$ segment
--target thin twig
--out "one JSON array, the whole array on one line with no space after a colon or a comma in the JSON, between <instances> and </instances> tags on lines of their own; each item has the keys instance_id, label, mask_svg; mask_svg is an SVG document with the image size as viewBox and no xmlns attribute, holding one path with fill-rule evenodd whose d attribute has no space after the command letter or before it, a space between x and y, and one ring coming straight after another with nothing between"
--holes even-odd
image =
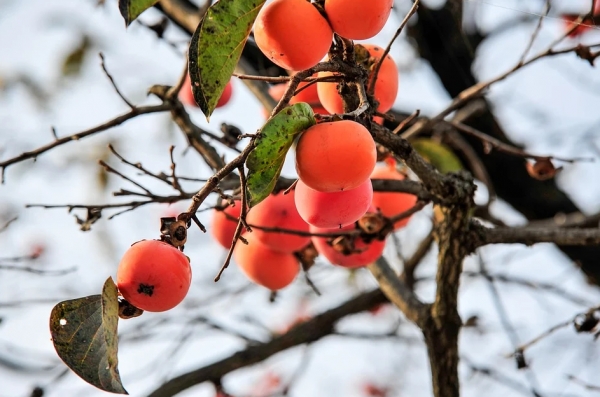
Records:
<instances>
[{"instance_id":1,"label":"thin twig","mask_svg":"<svg viewBox=\"0 0 600 397\"><path fill-rule=\"evenodd\" d=\"M548 160L555 160L570 163L585 161L594 161L594 158L573 158L573 159L550 156L541 156L532 154L503 142L480 131L474 128L459 122L453 121L448 121L453 127L462 132L475 137L482 141L484 148L484 152L490 153L493 148L501 152L515 156L539 161Z\"/></svg>"},{"instance_id":2,"label":"thin twig","mask_svg":"<svg viewBox=\"0 0 600 397\"><path fill-rule=\"evenodd\" d=\"M114 89L120 98L133 110L136 108L123 94L119 89L114 80L114 79L110 73L109 73L105 64L105 60L104 56L102 52L101 53L100 51L99 56L101 60L101 66L105 74L109 79Z\"/></svg>"},{"instance_id":3,"label":"thin twig","mask_svg":"<svg viewBox=\"0 0 600 397\"><path fill-rule=\"evenodd\" d=\"M427 121L425 120L416 124L402 134L403 138L407 139L415 136L421 132L428 129L434 123L442 120L451 113L460 108L473 99L481 95L488 88L494 84L505 79L517 71L525 67L530 65L543 58L565 54L575 52L580 48L580 44L559 50L554 50L554 46L558 41L549 46L546 50L539 53L522 64L517 64L508 70L489 80L477 83L458 94L444 110L434 117ZM600 44L596 44L588 47L596 47Z\"/></svg>"},{"instance_id":4,"label":"thin twig","mask_svg":"<svg viewBox=\"0 0 600 397\"><path fill-rule=\"evenodd\" d=\"M14 217L6 222L0 229L0 233L5 231L10 225L18 219L18 217Z\"/></svg>"},{"instance_id":5,"label":"thin twig","mask_svg":"<svg viewBox=\"0 0 600 397\"><path fill-rule=\"evenodd\" d=\"M43 270L30 267L25 267L21 266L0 264L0 270L18 271L47 276L60 276L68 274L73 272L78 269L75 267L57 270Z\"/></svg>"},{"instance_id":6,"label":"thin twig","mask_svg":"<svg viewBox=\"0 0 600 397\"><path fill-rule=\"evenodd\" d=\"M516 353L514 356L516 363L518 369L527 369L526 375L533 395L537 396L537 390L539 390L539 385L533 372L528 365L524 356L523 351L518 352L519 338L517 333L509 319L508 314L501 299L500 294L494 283L494 281L489 275L484 261L481 254L478 254L478 261L481 274L487 279L494 306L499 317L503 328L514 348Z\"/></svg>"},{"instance_id":7,"label":"thin twig","mask_svg":"<svg viewBox=\"0 0 600 397\"><path fill-rule=\"evenodd\" d=\"M171 163L170 170L171 168L172 187L177 190L181 193L185 193L184 192L182 188L179 183L178 179L176 175L176 166L174 158L174 148L175 148L172 144L169 149L170 159Z\"/></svg>"},{"instance_id":8,"label":"thin twig","mask_svg":"<svg viewBox=\"0 0 600 397\"><path fill-rule=\"evenodd\" d=\"M184 66L183 70L176 84L169 89L166 93L166 97L172 99L174 99L178 95L182 88L185 83L185 82L188 77L188 64L187 60L188 58L187 53L184 58L185 59Z\"/></svg>"},{"instance_id":9,"label":"thin twig","mask_svg":"<svg viewBox=\"0 0 600 397\"><path fill-rule=\"evenodd\" d=\"M389 218L389 221L393 224L403 219L410 217L410 216L424 208L428 203L427 201L418 201L414 206L400 213Z\"/></svg>"},{"instance_id":10,"label":"thin twig","mask_svg":"<svg viewBox=\"0 0 600 397\"><path fill-rule=\"evenodd\" d=\"M152 177L168 184L171 185L171 183L166 176L162 176L158 174L155 174L148 170L140 163L133 163L127 160L121 155L120 155L112 145L113 144L109 144L108 147L111 152L119 159L124 163L139 170L144 174ZM183 180L184 178L179 177Z\"/></svg>"},{"instance_id":11,"label":"thin twig","mask_svg":"<svg viewBox=\"0 0 600 397\"><path fill-rule=\"evenodd\" d=\"M419 5L420 0L415 0L410 10L401 23L399 27L385 49L381 57L378 61L373 71L373 75L370 81L368 89L368 94L373 95L375 88L375 83L377 79L378 74L382 64L389 53L392 45L404 28L410 18L417 12Z\"/></svg>"},{"instance_id":12,"label":"thin twig","mask_svg":"<svg viewBox=\"0 0 600 397\"><path fill-rule=\"evenodd\" d=\"M247 187L243 165L239 165L238 169L240 177L241 195L241 213L233 236L232 243L224 262L214 280L216 282L218 282L224 271L229 265L238 240L241 240L245 244L249 244L241 235L243 227L251 231L246 222L246 217L248 205L247 198Z\"/></svg>"},{"instance_id":13,"label":"thin twig","mask_svg":"<svg viewBox=\"0 0 600 397\"><path fill-rule=\"evenodd\" d=\"M400 274L400 278L406 283L409 288L413 289L416 280L414 275L417 267L425 256L429 251L431 247L435 240L432 230L421 242L417 248L415 252L409 259L404 261L402 274Z\"/></svg>"},{"instance_id":14,"label":"thin twig","mask_svg":"<svg viewBox=\"0 0 600 397\"><path fill-rule=\"evenodd\" d=\"M25 152L15 157L0 162L0 167L2 170L2 176L1 180L4 184L4 170L9 166L27 159L37 159L38 156L56 147L73 141L77 141L81 139L106 130L119 125L140 115L161 112L170 110L172 105L163 102L163 104L143 107L137 107L126 113L93 128L55 140L48 144L31 151Z\"/></svg>"},{"instance_id":15,"label":"thin twig","mask_svg":"<svg viewBox=\"0 0 600 397\"><path fill-rule=\"evenodd\" d=\"M146 192L148 195L152 195L151 191L146 188L137 182L126 176L115 169L102 160L99 160L99 163L106 171L107 172L115 174L138 187Z\"/></svg>"},{"instance_id":16,"label":"thin twig","mask_svg":"<svg viewBox=\"0 0 600 397\"><path fill-rule=\"evenodd\" d=\"M397 134L400 132L409 124L420 115L420 111L421 110L417 109L409 116L400 122L392 132L393 134Z\"/></svg>"},{"instance_id":17,"label":"thin twig","mask_svg":"<svg viewBox=\"0 0 600 397\"><path fill-rule=\"evenodd\" d=\"M550 0L546 0L545 8L542 14L540 14L537 25L533 33L530 38L529 42L525 50L522 55L518 65L522 65L523 64L537 37L541 29L544 20L550 10L551 6Z\"/></svg>"},{"instance_id":18,"label":"thin twig","mask_svg":"<svg viewBox=\"0 0 600 397\"><path fill-rule=\"evenodd\" d=\"M573 375L567 375L567 379L589 391L600 392L600 386L590 384L578 378Z\"/></svg>"}]
</instances>

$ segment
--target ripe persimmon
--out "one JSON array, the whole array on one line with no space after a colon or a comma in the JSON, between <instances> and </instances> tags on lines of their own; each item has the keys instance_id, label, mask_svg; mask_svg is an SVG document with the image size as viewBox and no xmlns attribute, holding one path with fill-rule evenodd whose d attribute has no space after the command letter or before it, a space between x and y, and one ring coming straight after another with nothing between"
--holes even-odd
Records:
<instances>
[{"instance_id":1,"label":"ripe persimmon","mask_svg":"<svg viewBox=\"0 0 600 397\"><path fill-rule=\"evenodd\" d=\"M222 246L228 250L231 246L237 224L237 221L230 218L239 218L241 211L241 201L234 201L234 206L229 206L222 210L214 210L211 225L210 232L214 239Z\"/></svg>"},{"instance_id":2,"label":"ripe persimmon","mask_svg":"<svg viewBox=\"0 0 600 397\"><path fill-rule=\"evenodd\" d=\"M345 38L355 40L362 40L371 38L380 32L385 24L391 12L393 0L325 0L324 7L329 21L334 32Z\"/></svg>"},{"instance_id":3,"label":"ripe persimmon","mask_svg":"<svg viewBox=\"0 0 600 397\"><path fill-rule=\"evenodd\" d=\"M363 216L368 209L371 203L373 195L372 185L370 179L368 179L356 188L342 191L326 193L317 191L309 187L300 179L296 186L295 202L299 213L306 222L311 225L323 228L339 228L353 223Z\"/></svg>"},{"instance_id":4,"label":"ripe persimmon","mask_svg":"<svg viewBox=\"0 0 600 397\"><path fill-rule=\"evenodd\" d=\"M293 281L300 269L298 261L293 254L278 252L261 243L253 231L252 233L245 233L244 236L248 242L247 245L241 242L237 242L233 255L234 259L244 274L253 282L263 286L272 290L277 290L285 287Z\"/></svg>"},{"instance_id":5,"label":"ripe persimmon","mask_svg":"<svg viewBox=\"0 0 600 397\"><path fill-rule=\"evenodd\" d=\"M309 103L315 114L330 115L322 106L319 100L317 92L316 84L309 85L305 82L300 83L298 88L307 87L291 98L290 105L301 102ZM278 101L282 98L284 93L287 88L287 84L283 83L277 84L269 88L269 93L272 98ZM263 109L263 114L265 118L269 118L269 113Z\"/></svg>"},{"instance_id":6,"label":"ripe persimmon","mask_svg":"<svg viewBox=\"0 0 600 397\"><path fill-rule=\"evenodd\" d=\"M359 123L349 120L343 120L332 122L325 122L314 125L303 132L298 142L296 152L296 169L301 180L310 187L321 192L333 192L353 189L359 186L368 178L375 166L377 156L375 143L369 131Z\"/></svg>"},{"instance_id":7,"label":"ripe persimmon","mask_svg":"<svg viewBox=\"0 0 600 397\"><path fill-rule=\"evenodd\" d=\"M311 239L318 252L328 259L330 263L336 265L348 268L354 268L366 266L378 259L382 254L385 247L385 241L376 239L367 243L359 236L346 236L342 238L330 238L313 236ZM311 225L310 229L311 233L332 233L339 232L340 228L319 228ZM352 224L341 228L342 231L354 229L356 225ZM372 206L369 212L375 212Z\"/></svg>"},{"instance_id":8,"label":"ripe persimmon","mask_svg":"<svg viewBox=\"0 0 600 397\"><path fill-rule=\"evenodd\" d=\"M374 97L379 103L377 111L381 113L385 113L391 109L395 101L398 91L399 79L398 71L395 62L388 54L382 63L375 82L374 93ZM326 110L332 114L339 114L344 113L343 103L340 95L337 90L337 83L327 82L317 82L317 92L322 105ZM374 65L380 59L384 51L381 47L370 44L357 44L356 49L357 59L370 73L368 84L372 84ZM333 75L331 72L320 72L318 77L325 77Z\"/></svg>"},{"instance_id":9,"label":"ripe persimmon","mask_svg":"<svg viewBox=\"0 0 600 397\"><path fill-rule=\"evenodd\" d=\"M303 102L307 103L311 105L320 105L320 101L318 96L316 83L310 84L309 86L307 82L302 82L298 85L298 89L295 91L302 90L292 97L289 104L293 104ZM278 101L282 98L287 88L288 84L284 83L273 85L273 86L269 88L269 93L271 97Z\"/></svg>"},{"instance_id":10,"label":"ripe persimmon","mask_svg":"<svg viewBox=\"0 0 600 397\"><path fill-rule=\"evenodd\" d=\"M326 55L332 43L333 33L327 21L310 2L303 0L275 0L262 8L257 17L254 27L254 36L256 43L265 56L280 67L290 70L303 70L314 66Z\"/></svg>"},{"instance_id":11,"label":"ripe persimmon","mask_svg":"<svg viewBox=\"0 0 600 397\"><path fill-rule=\"evenodd\" d=\"M144 240L134 244L126 251L119 264L117 272L117 286L119 291L128 302L140 309L152 312L160 312L172 309L182 301L188 292L191 282L191 270L188 258L180 251L168 243L155 240Z\"/></svg>"},{"instance_id":12,"label":"ripe persimmon","mask_svg":"<svg viewBox=\"0 0 600 397\"><path fill-rule=\"evenodd\" d=\"M395 192L374 192L372 204L376 208L386 217L392 217L401 213L413 207L417 201L417 197L411 194ZM370 177L373 179L390 179L401 180L405 179L404 175L397 171L394 164L383 166L377 166ZM394 223L394 229L397 230L407 224L410 218L404 218Z\"/></svg>"},{"instance_id":13,"label":"ripe persimmon","mask_svg":"<svg viewBox=\"0 0 600 397\"><path fill-rule=\"evenodd\" d=\"M194 98L191 85L191 80L188 74L183 85L180 90L179 95L179 99L185 104L190 106L197 107L198 106ZM222 94L217 103L216 108L219 108L227 104L230 100L232 96L233 92L232 84L230 80L226 85Z\"/></svg>"},{"instance_id":14,"label":"ripe persimmon","mask_svg":"<svg viewBox=\"0 0 600 397\"><path fill-rule=\"evenodd\" d=\"M304 232L308 232L309 226L302 218L296 208L294 197L296 192L292 190L287 194L279 193L270 195L264 200L249 211L246 219L248 224L255 226L260 226L270 228L278 228ZM255 227L252 232L261 242L273 250L285 253L292 253L301 249L310 243L310 236L302 236L286 233L279 233L268 231L264 231Z\"/></svg>"}]
</instances>

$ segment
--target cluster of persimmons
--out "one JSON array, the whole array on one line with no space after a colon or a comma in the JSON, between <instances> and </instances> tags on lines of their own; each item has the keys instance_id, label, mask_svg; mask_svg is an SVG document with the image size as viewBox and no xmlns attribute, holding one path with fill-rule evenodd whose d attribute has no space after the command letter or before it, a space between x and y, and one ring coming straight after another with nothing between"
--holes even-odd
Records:
<instances>
[{"instance_id":1,"label":"cluster of persimmons","mask_svg":"<svg viewBox=\"0 0 600 397\"><path fill-rule=\"evenodd\" d=\"M248 211L245 221L251 230L245 230L233 253L234 260L250 280L271 290L282 289L294 280L300 269L297 255L311 245L332 264L349 268L366 266L381 256L385 245L385 234L365 238L357 229L358 222L370 213L388 218L388 230L397 230L408 222L407 218L391 223L390 218L414 206L417 197L408 194L389 192L374 192L371 179L404 179L394 161L378 166L376 145L370 132L365 126L351 119L317 123L301 133L296 148L296 168L299 178L294 188L288 191L274 193ZM254 37L259 48L272 62L291 72L308 69L325 59L333 40L334 33L348 40L370 39L382 29L390 14L393 0L326 0L321 8L305 0L276 0L263 7L255 22ZM177 248L163 241L145 240L132 245L120 263L117 278L118 290L129 303L142 310L161 311L168 310L182 301L190 286L191 272L188 258ZM388 54L381 62L384 50L376 45L357 44L357 63L368 71L372 94L379 113L384 113L391 109L398 91L398 74L396 65ZM328 81L310 82L301 82L290 103L304 102L310 104L316 114L344 114L344 104L335 82ZM214 212L211 227L211 234L219 244L228 249L232 246L243 203L231 200ZM189 76L180 93L183 103L194 105ZM288 86L282 84L271 87L270 95L279 101ZM216 107L222 106L229 101L232 92L230 81ZM334 73L322 72L317 77L327 77Z\"/></svg>"},{"instance_id":2,"label":"cluster of persimmons","mask_svg":"<svg viewBox=\"0 0 600 397\"><path fill-rule=\"evenodd\" d=\"M296 146L296 170L299 178L294 189L272 194L262 202L249 210L246 220L252 231L242 234L248 244L237 243L233 255L239 267L249 279L272 290L278 290L290 284L299 272L300 266L296 254L312 244L316 250L332 264L350 268L366 266L381 256L385 245L384 236L363 238L360 233L348 233L357 229L357 222L368 213L378 213L386 217L392 217L412 207L416 202L416 196L400 193L373 192L372 179L403 179L404 175L397 171L395 161L383 166L377 166L377 149L369 130L359 123L349 119L330 122L320 122L302 132ZM268 58L291 73L312 67L325 58L332 42L334 32L347 39L367 39L377 34L383 27L390 14L392 0L362 1L326 0L321 11L305 0L275 0L262 9L256 20L254 34L257 45ZM377 110L382 113L390 110L398 92L398 72L394 62L388 55L384 59L375 77L373 72L383 56L384 50L376 45L362 44L356 60L371 73L369 83L374 84L373 95L378 104ZM310 104L314 112L320 114L344 114L343 100L334 81L301 82L289 104L301 102ZM237 201L223 209L214 211L211 231L214 238L226 249L231 247L242 204ZM287 88L287 84L278 84L270 88L270 96L279 101ZM408 219L402 219L392 226L397 229L405 225ZM327 77L334 73L322 72L317 77Z\"/></svg>"}]
</instances>

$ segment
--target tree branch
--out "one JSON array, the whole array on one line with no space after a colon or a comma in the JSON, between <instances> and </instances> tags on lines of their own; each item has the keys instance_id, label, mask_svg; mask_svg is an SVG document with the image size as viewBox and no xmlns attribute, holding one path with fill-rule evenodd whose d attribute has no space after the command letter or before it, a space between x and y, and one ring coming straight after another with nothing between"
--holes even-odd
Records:
<instances>
[{"instance_id":1,"label":"tree branch","mask_svg":"<svg viewBox=\"0 0 600 397\"><path fill-rule=\"evenodd\" d=\"M473 220L471 226L478 235L478 240L474 242L478 247L490 244L519 244L532 245L538 243L554 243L559 245L580 246L588 246L600 244L600 228L551 228L529 227L508 227L488 228Z\"/></svg>"},{"instance_id":2,"label":"tree branch","mask_svg":"<svg viewBox=\"0 0 600 397\"><path fill-rule=\"evenodd\" d=\"M367 310L386 301L385 295L378 289L358 296L333 309L327 311L303 323L296 325L286 333L273 339L269 342L251 346L224 359L214 363L178 376L168 381L150 393L148 397L169 397L198 384L209 381L217 381L227 374L238 369L258 363L284 350L303 344L314 342L333 333L335 325L339 320L346 316Z\"/></svg>"},{"instance_id":3,"label":"tree branch","mask_svg":"<svg viewBox=\"0 0 600 397\"><path fill-rule=\"evenodd\" d=\"M381 257L375 262L367 267L379 284L382 291L388 299L400 309L409 320L418 325L421 326L427 315L427 305L420 301L414 293L402 279L396 274L383 257Z\"/></svg>"},{"instance_id":4,"label":"tree branch","mask_svg":"<svg viewBox=\"0 0 600 397\"><path fill-rule=\"evenodd\" d=\"M4 172L7 167L16 163L29 159L35 159L40 155L54 148L70 142L78 140L119 125L127 121L140 115L161 112L171 110L172 105L164 103L160 105L141 107L136 107L126 113L100 125L84 131L58 139L48 144L31 151L25 152L15 157L0 162L0 167L2 176L1 181L4 182Z\"/></svg>"}]
</instances>

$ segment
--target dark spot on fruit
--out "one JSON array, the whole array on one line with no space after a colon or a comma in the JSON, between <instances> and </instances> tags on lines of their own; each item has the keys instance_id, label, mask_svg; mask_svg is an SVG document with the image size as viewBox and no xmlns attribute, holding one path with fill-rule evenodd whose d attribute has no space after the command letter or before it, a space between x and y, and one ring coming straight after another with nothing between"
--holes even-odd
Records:
<instances>
[{"instance_id":1,"label":"dark spot on fruit","mask_svg":"<svg viewBox=\"0 0 600 397\"><path fill-rule=\"evenodd\" d=\"M154 286L152 285L148 285L140 283L137 291L138 293L143 294L150 296L154 295L153 294Z\"/></svg>"}]
</instances>

